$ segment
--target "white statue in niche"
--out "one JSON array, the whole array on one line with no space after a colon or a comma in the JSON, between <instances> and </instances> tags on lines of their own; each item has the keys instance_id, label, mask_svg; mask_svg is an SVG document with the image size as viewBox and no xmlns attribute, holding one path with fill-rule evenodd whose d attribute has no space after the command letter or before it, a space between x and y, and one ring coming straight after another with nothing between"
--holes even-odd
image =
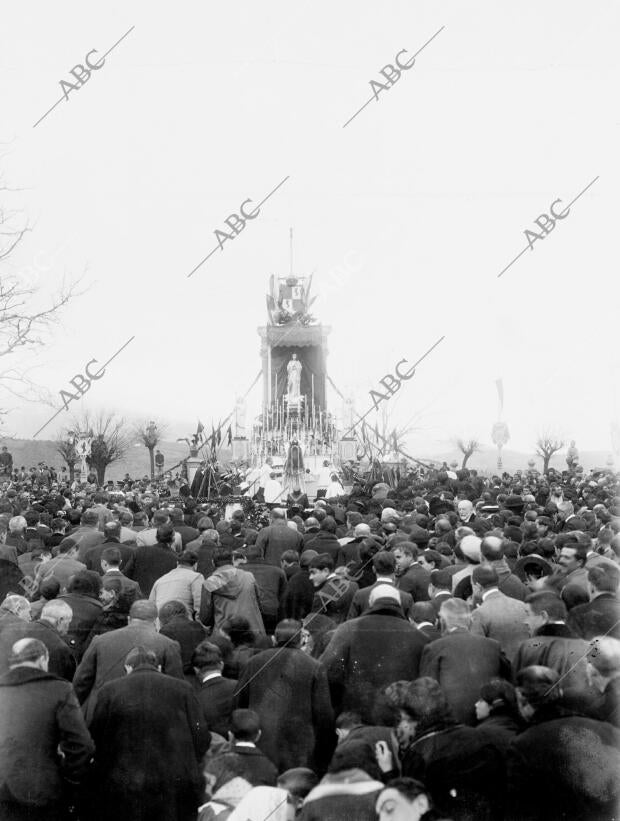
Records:
<instances>
[{"instance_id":1,"label":"white statue in niche","mask_svg":"<svg viewBox=\"0 0 620 821\"><path fill-rule=\"evenodd\" d=\"M302 363L297 359L297 355L293 352L291 360L287 363L287 399L289 403L298 401L300 397L300 385L301 379Z\"/></svg>"}]
</instances>

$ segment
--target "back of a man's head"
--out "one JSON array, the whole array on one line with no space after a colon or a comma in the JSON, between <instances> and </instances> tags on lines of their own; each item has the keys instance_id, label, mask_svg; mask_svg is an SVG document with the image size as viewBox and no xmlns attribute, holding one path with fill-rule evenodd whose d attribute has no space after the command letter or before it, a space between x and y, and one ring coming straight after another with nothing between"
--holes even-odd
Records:
<instances>
[{"instance_id":1,"label":"back of a man's head","mask_svg":"<svg viewBox=\"0 0 620 821\"><path fill-rule=\"evenodd\" d=\"M452 598L442 603L440 608L439 615L444 626L445 631L449 631L455 628L461 628L468 629L471 622L471 612L466 602L460 599Z\"/></svg>"},{"instance_id":2,"label":"back of a man's head","mask_svg":"<svg viewBox=\"0 0 620 821\"><path fill-rule=\"evenodd\" d=\"M115 539L120 541L121 531L121 522L117 520L111 520L113 521L106 522L104 526L104 533L106 540Z\"/></svg>"},{"instance_id":3,"label":"back of a man's head","mask_svg":"<svg viewBox=\"0 0 620 821\"><path fill-rule=\"evenodd\" d=\"M380 551L372 557L372 563L376 576L390 576L394 574L396 564L394 554L386 551Z\"/></svg>"},{"instance_id":4,"label":"back of a man's head","mask_svg":"<svg viewBox=\"0 0 620 821\"><path fill-rule=\"evenodd\" d=\"M69 581L67 588L68 593L86 596L93 598L98 598L102 584L100 574L94 571L86 570L81 570L73 575Z\"/></svg>"},{"instance_id":5,"label":"back of a man's head","mask_svg":"<svg viewBox=\"0 0 620 821\"><path fill-rule=\"evenodd\" d=\"M315 568L321 570L328 570L333 571L334 567L334 561L330 555L325 553L326 554L319 554L312 558L309 564L310 569ZM302 556L303 559L303 553Z\"/></svg>"},{"instance_id":6,"label":"back of a man's head","mask_svg":"<svg viewBox=\"0 0 620 821\"><path fill-rule=\"evenodd\" d=\"M254 544L247 547L245 552L247 557L248 561L254 561L263 557L263 550L261 546Z\"/></svg>"},{"instance_id":7,"label":"back of a man's head","mask_svg":"<svg viewBox=\"0 0 620 821\"><path fill-rule=\"evenodd\" d=\"M67 602L59 599L52 599L43 606L40 617L41 619L49 622L55 626L60 622L65 621L68 625L73 617L73 610Z\"/></svg>"},{"instance_id":8,"label":"back of a man's head","mask_svg":"<svg viewBox=\"0 0 620 821\"><path fill-rule=\"evenodd\" d=\"M472 573L472 583L478 584L485 590L492 588L497 587L499 583L499 577L497 571L489 564L482 564L475 567Z\"/></svg>"},{"instance_id":9,"label":"back of a man's head","mask_svg":"<svg viewBox=\"0 0 620 821\"><path fill-rule=\"evenodd\" d=\"M238 709L233 711L231 723L231 731L236 741L252 742L257 740L260 733L260 722L258 714L254 711L249 709Z\"/></svg>"},{"instance_id":10,"label":"back of a man's head","mask_svg":"<svg viewBox=\"0 0 620 821\"><path fill-rule=\"evenodd\" d=\"M156 530L160 526L169 523L170 519L169 512L166 510L158 510L153 513L152 519L152 526L156 528Z\"/></svg>"},{"instance_id":11,"label":"back of a man's head","mask_svg":"<svg viewBox=\"0 0 620 821\"><path fill-rule=\"evenodd\" d=\"M361 770L367 774L371 779L380 780L381 776L381 772L378 766L373 747L368 741L361 739L353 739L344 744L339 745L336 749L329 764L328 772L334 774L355 769Z\"/></svg>"},{"instance_id":12,"label":"back of a man's head","mask_svg":"<svg viewBox=\"0 0 620 821\"><path fill-rule=\"evenodd\" d=\"M114 567L119 567L121 562L121 553L118 547L108 547L103 550L101 556L101 560Z\"/></svg>"},{"instance_id":13,"label":"back of a man's head","mask_svg":"<svg viewBox=\"0 0 620 821\"><path fill-rule=\"evenodd\" d=\"M171 545L174 540L175 531L173 525L169 523L163 524L157 527L156 532L156 538L158 543L165 545Z\"/></svg>"},{"instance_id":14,"label":"back of a man's head","mask_svg":"<svg viewBox=\"0 0 620 821\"><path fill-rule=\"evenodd\" d=\"M319 555L318 552L312 549L307 549L302 552L300 556L300 566L303 568L307 568L311 565L311 561L317 556Z\"/></svg>"},{"instance_id":15,"label":"back of a man's head","mask_svg":"<svg viewBox=\"0 0 620 821\"><path fill-rule=\"evenodd\" d=\"M4 599L0 605L0 611L11 614L25 621L30 621L30 603L26 597L16 594L9 594Z\"/></svg>"},{"instance_id":16,"label":"back of a man's head","mask_svg":"<svg viewBox=\"0 0 620 821\"><path fill-rule=\"evenodd\" d=\"M8 660L9 668L13 668L23 666L46 666L49 659L49 653L47 647L40 640L32 638L24 638L19 640L12 645Z\"/></svg>"},{"instance_id":17,"label":"back of a man's head","mask_svg":"<svg viewBox=\"0 0 620 821\"><path fill-rule=\"evenodd\" d=\"M609 564L603 567L599 565L592 567L588 570L588 580L597 593L617 593L620 582L620 568L611 564Z\"/></svg>"},{"instance_id":18,"label":"back of a man's head","mask_svg":"<svg viewBox=\"0 0 620 821\"><path fill-rule=\"evenodd\" d=\"M610 679L620 677L620 640L609 636L601 636L592 640L590 644L590 649L588 653L588 660L591 664L602 677Z\"/></svg>"},{"instance_id":19,"label":"back of a man's head","mask_svg":"<svg viewBox=\"0 0 620 821\"><path fill-rule=\"evenodd\" d=\"M282 520L286 518L286 511L281 508L274 508L271 512L270 517L272 521Z\"/></svg>"},{"instance_id":20,"label":"back of a man's head","mask_svg":"<svg viewBox=\"0 0 620 821\"><path fill-rule=\"evenodd\" d=\"M436 609L430 601L419 601L414 603L410 611L410 615L413 621L417 624L424 622L429 622L434 625L436 618Z\"/></svg>"},{"instance_id":21,"label":"back of a man's head","mask_svg":"<svg viewBox=\"0 0 620 821\"><path fill-rule=\"evenodd\" d=\"M228 547L219 547L214 549L212 559L215 568L232 563L232 550Z\"/></svg>"},{"instance_id":22,"label":"back of a man's head","mask_svg":"<svg viewBox=\"0 0 620 821\"><path fill-rule=\"evenodd\" d=\"M335 533L337 525L335 519L331 516L326 516L323 520L320 525L320 530L326 532L331 533Z\"/></svg>"},{"instance_id":23,"label":"back of a man's head","mask_svg":"<svg viewBox=\"0 0 620 821\"><path fill-rule=\"evenodd\" d=\"M194 649L191 660L192 666L202 672L212 670L219 670L223 663L223 659L222 652L219 646L205 639Z\"/></svg>"},{"instance_id":24,"label":"back of a man's head","mask_svg":"<svg viewBox=\"0 0 620 821\"><path fill-rule=\"evenodd\" d=\"M439 590L447 590L451 591L452 587L452 575L448 568L440 570L432 570L430 576L430 581L433 587Z\"/></svg>"},{"instance_id":25,"label":"back of a man's head","mask_svg":"<svg viewBox=\"0 0 620 821\"><path fill-rule=\"evenodd\" d=\"M318 777L314 771L309 768L303 767L298 767L287 770L278 777L277 784L279 788L287 791L292 798L298 801L305 799L312 789L316 787L319 781Z\"/></svg>"},{"instance_id":26,"label":"back of a man's head","mask_svg":"<svg viewBox=\"0 0 620 821\"><path fill-rule=\"evenodd\" d=\"M182 508L174 508L169 512L171 523L182 525L184 522L184 514Z\"/></svg>"},{"instance_id":27,"label":"back of a man's head","mask_svg":"<svg viewBox=\"0 0 620 821\"><path fill-rule=\"evenodd\" d=\"M187 567L191 568L197 563L198 559L197 554L193 551L185 549L177 558L177 562L179 566Z\"/></svg>"},{"instance_id":28,"label":"back of a man's head","mask_svg":"<svg viewBox=\"0 0 620 821\"><path fill-rule=\"evenodd\" d=\"M80 521L81 525L91 527L97 526L99 521L99 517L98 512L89 508L84 511L81 516Z\"/></svg>"},{"instance_id":29,"label":"back of a man's head","mask_svg":"<svg viewBox=\"0 0 620 821\"><path fill-rule=\"evenodd\" d=\"M557 671L544 666L530 666L517 671L516 682L517 692L526 699L530 706L536 710L544 705L558 700L562 694L559 684L560 677Z\"/></svg>"},{"instance_id":30,"label":"back of a man's head","mask_svg":"<svg viewBox=\"0 0 620 821\"><path fill-rule=\"evenodd\" d=\"M530 594L526 597L525 602L535 614L541 615L543 612L547 614L549 621L564 621L567 616L567 609L565 604L561 598L554 592L549 590L541 590Z\"/></svg>"},{"instance_id":31,"label":"back of a man's head","mask_svg":"<svg viewBox=\"0 0 620 821\"><path fill-rule=\"evenodd\" d=\"M153 602L146 600L139 600L132 603L129 613L129 620L151 623L155 623L158 614L156 604Z\"/></svg>"},{"instance_id":32,"label":"back of a man's head","mask_svg":"<svg viewBox=\"0 0 620 821\"><path fill-rule=\"evenodd\" d=\"M159 620L161 625L164 626L174 618L181 617L188 620L190 616L187 606L181 600L170 600L160 607L158 614Z\"/></svg>"},{"instance_id":33,"label":"back of a man's head","mask_svg":"<svg viewBox=\"0 0 620 821\"><path fill-rule=\"evenodd\" d=\"M502 538L495 536L487 536L482 539L481 547L480 548L482 557L489 562L498 561L502 559L504 555L503 540Z\"/></svg>"},{"instance_id":34,"label":"back of a man's head","mask_svg":"<svg viewBox=\"0 0 620 821\"><path fill-rule=\"evenodd\" d=\"M54 576L50 576L42 580L39 586L39 591L42 598L49 601L57 597L60 593L60 583Z\"/></svg>"},{"instance_id":35,"label":"back of a man's head","mask_svg":"<svg viewBox=\"0 0 620 821\"><path fill-rule=\"evenodd\" d=\"M276 626L274 634L276 645L282 647L298 648L301 641L302 623L294 619L286 619L279 622Z\"/></svg>"},{"instance_id":36,"label":"back of a man's head","mask_svg":"<svg viewBox=\"0 0 620 821\"><path fill-rule=\"evenodd\" d=\"M197 529L202 533L207 530L213 529L213 522L211 518L206 516L201 516L197 523Z\"/></svg>"},{"instance_id":37,"label":"back of a man's head","mask_svg":"<svg viewBox=\"0 0 620 821\"><path fill-rule=\"evenodd\" d=\"M133 669L140 667L149 667L156 669L161 662L156 652L141 645L131 649L127 654L124 661L124 666Z\"/></svg>"}]
</instances>

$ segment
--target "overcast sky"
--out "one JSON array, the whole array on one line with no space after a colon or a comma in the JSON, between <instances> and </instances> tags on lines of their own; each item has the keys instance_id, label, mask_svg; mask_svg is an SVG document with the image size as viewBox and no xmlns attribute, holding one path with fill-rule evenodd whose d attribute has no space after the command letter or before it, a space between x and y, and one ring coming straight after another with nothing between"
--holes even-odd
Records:
<instances>
[{"instance_id":1,"label":"overcast sky","mask_svg":"<svg viewBox=\"0 0 620 821\"><path fill-rule=\"evenodd\" d=\"M0 38L4 183L23 190L2 194L4 208L18 209L34 228L1 273L22 275L51 295L64 277L84 276L85 293L71 304L44 349L16 361L61 404L59 393L91 358L103 363L135 336L78 406L167 421L174 437L228 414L260 370L258 326L266 322L265 296L269 275L289 272L289 226L294 226L294 273L314 274L315 316L331 327L328 372L341 391L354 395L360 414L370 406L369 393L402 357L413 363L440 338L445 337L389 405L395 424L413 419L418 429L409 446L471 434L487 442L498 411L495 379L503 378L510 446L530 451L539 430L551 427L586 448L610 450L610 423L619 416L617 320L618 227L618 5L609 0L526 2L297 2L48 4L40 0L5 8ZM188 274L218 244L213 232L248 198L257 204L288 176L257 217L188 278ZM14 408L4 429L31 438L54 409L5 397L2 404ZM528 245L524 231L559 198L558 213L595 180L560 222L498 278L498 274ZM93 63L134 26L87 82L33 126L63 94L60 83L94 48ZM400 51L404 62L438 32L407 72L342 127L373 94L370 82ZM67 423L65 411L40 436L50 438ZM345 272L334 286L333 269ZM258 386L250 404L259 408Z\"/></svg>"}]
</instances>

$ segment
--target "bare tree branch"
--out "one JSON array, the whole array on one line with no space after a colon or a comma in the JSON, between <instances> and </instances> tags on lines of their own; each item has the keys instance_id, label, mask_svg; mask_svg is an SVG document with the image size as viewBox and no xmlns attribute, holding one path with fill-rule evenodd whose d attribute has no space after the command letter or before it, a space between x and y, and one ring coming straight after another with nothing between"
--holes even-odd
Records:
<instances>
[{"instance_id":1,"label":"bare tree branch","mask_svg":"<svg viewBox=\"0 0 620 821\"><path fill-rule=\"evenodd\" d=\"M465 468L468 460L475 452L479 452L481 448L480 442L476 438L471 438L468 440L464 440L461 438L456 438L455 443L458 448L464 455L461 467L461 470Z\"/></svg>"},{"instance_id":2,"label":"bare tree branch","mask_svg":"<svg viewBox=\"0 0 620 821\"><path fill-rule=\"evenodd\" d=\"M536 454L543 459L543 474L548 472L550 460L554 453L560 450L564 447L565 443L564 439L548 431L543 431L538 437L536 444Z\"/></svg>"}]
</instances>

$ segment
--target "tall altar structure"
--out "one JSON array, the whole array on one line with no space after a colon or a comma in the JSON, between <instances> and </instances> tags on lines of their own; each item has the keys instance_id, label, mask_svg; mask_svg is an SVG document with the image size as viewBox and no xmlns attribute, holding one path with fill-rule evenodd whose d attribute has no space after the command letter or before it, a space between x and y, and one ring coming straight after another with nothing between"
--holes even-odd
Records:
<instances>
[{"instance_id":1,"label":"tall altar structure","mask_svg":"<svg viewBox=\"0 0 620 821\"><path fill-rule=\"evenodd\" d=\"M285 455L291 442L298 441L307 455L331 457L337 441L335 419L328 410L326 397L328 338L331 328L320 323L311 315L310 308L314 300L310 295L312 277L291 276L270 278L270 291L267 297L268 324L257 329L261 339L262 381L263 385L261 418L254 425L252 452L262 458L268 455Z\"/></svg>"}]
</instances>

